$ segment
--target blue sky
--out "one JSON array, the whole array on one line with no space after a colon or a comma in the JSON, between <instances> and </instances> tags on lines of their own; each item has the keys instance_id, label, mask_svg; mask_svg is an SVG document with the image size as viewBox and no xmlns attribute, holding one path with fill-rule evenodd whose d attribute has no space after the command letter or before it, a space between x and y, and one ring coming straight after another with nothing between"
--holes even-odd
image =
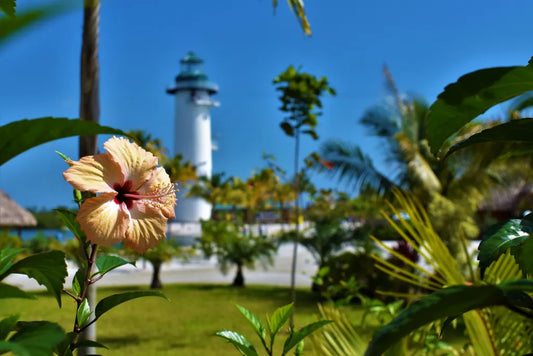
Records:
<instances>
[{"instance_id":1,"label":"blue sky","mask_svg":"<svg viewBox=\"0 0 533 356\"><path fill-rule=\"evenodd\" d=\"M388 65L401 91L421 95L431 103L445 86L467 72L486 67L526 64L533 53L530 25L533 1L402 1L306 0L306 9L314 34L306 38L283 0L274 14L271 0L202 0L190 1L102 0L100 28L101 124L126 130L143 129L162 139L166 147L173 147L172 129L174 113L174 99L164 92L179 71L179 59L192 49L205 60L204 71L221 88L216 98L222 105L212 110L212 130L219 147L213 154L213 171L246 178L266 164L261 158L263 152L276 155L279 165L291 172L294 140L286 137L278 126L282 118L276 93L271 83L273 78L291 64L318 76L326 76L339 95L324 100L324 113L317 128L320 140L303 139L302 157L315 150L327 139L340 139L357 143L379 163L383 156L379 141L367 137L367 131L357 123L365 109L382 101L385 94L382 66ZM78 118L79 62L81 44L82 10L77 9L59 17L39 24L0 46L0 126L18 119L48 116ZM52 207L71 204L71 188L61 177L66 164L53 152L58 150L72 157L77 157L77 139L65 139L44 145L20 155L0 168L0 187L23 206ZM315 175L313 179L319 187L337 187L334 181ZM44 1L18 0L18 9Z\"/></svg>"}]
</instances>

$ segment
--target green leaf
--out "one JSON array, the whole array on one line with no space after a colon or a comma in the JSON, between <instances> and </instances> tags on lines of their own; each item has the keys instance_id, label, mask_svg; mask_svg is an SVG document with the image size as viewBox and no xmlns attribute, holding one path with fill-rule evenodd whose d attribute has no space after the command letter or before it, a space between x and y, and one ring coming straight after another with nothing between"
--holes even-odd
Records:
<instances>
[{"instance_id":1,"label":"green leaf","mask_svg":"<svg viewBox=\"0 0 533 356\"><path fill-rule=\"evenodd\" d=\"M300 330L291 332L288 338L284 343L283 354L288 353L292 348L300 343L306 337L318 329L332 322L331 320L320 320L322 321L315 322L307 325Z\"/></svg>"},{"instance_id":2,"label":"green leaf","mask_svg":"<svg viewBox=\"0 0 533 356\"><path fill-rule=\"evenodd\" d=\"M45 286L55 296L59 306L61 306L61 296L63 285L68 274L65 259L65 253L58 251L48 251L27 257L15 263L5 274L16 273L24 274L34 279L40 284Z\"/></svg>"},{"instance_id":3,"label":"green leaf","mask_svg":"<svg viewBox=\"0 0 533 356\"><path fill-rule=\"evenodd\" d=\"M4 12L7 15L12 17L16 15L15 14L16 0L0 0L0 11Z\"/></svg>"},{"instance_id":4,"label":"green leaf","mask_svg":"<svg viewBox=\"0 0 533 356\"><path fill-rule=\"evenodd\" d=\"M533 276L533 258L531 258L533 255L533 238L527 238L520 247L520 251L518 261L520 268L523 272Z\"/></svg>"},{"instance_id":5,"label":"green leaf","mask_svg":"<svg viewBox=\"0 0 533 356\"><path fill-rule=\"evenodd\" d=\"M303 354L305 344L303 339L302 341L299 342L297 348L295 350L294 355L297 356L302 356Z\"/></svg>"},{"instance_id":6,"label":"green leaf","mask_svg":"<svg viewBox=\"0 0 533 356\"><path fill-rule=\"evenodd\" d=\"M522 291L514 290L512 290L505 293L506 301L507 299L507 304L518 307L532 309L533 311L533 299L526 293Z\"/></svg>"},{"instance_id":7,"label":"green leaf","mask_svg":"<svg viewBox=\"0 0 533 356\"><path fill-rule=\"evenodd\" d=\"M55 352L57 355L64 356L70 356L72 355L72 351L70 350L70 346L71 342L77 338L78 334L74 332L70 332L65 334L63 339L58 343L57 344L55 348Z\"/></svg>"},{"instance_id":8,"label":"green leaf","mask_svg":"<svg viewBox=\"0 0 533 356\"><path fill-rule=\"evenodd\" d=\"M88 347L103 348L108 349L108 347L102 344L92 340L81 340L74 344L74 349L80 348L83 347Z\"/></svg>"},{"instance_id":9,"label":"green leaf","mask_svg":"<svg viewBox=\"0 0 533 356\"><path fill-rule=\"evenodd\" d=\"M490 264L498 259L500 255L505 253L508 248L512 248L520 245L528 238L529 234L532 230L531 221L524 219L511 219L509 221L495 225L487 232L488 237L482 241L479 247L479 253L478 258L481 277L482 279L485 270Z\"/></svg>"},{"instance_id":10,"label":"green leaf","mask_svg":"<svg viewBox=\"0 0 533 356\"><path fill-rule=\"evenodd\" d=\"M96 264L98 269L98 273L102 275L114 269L124 265L129 264L135 266L135 262L130 262L123 259L117 256L107 255L100 255L96 260Z\"/></svg>"},{"instance_id":11,"label":"green leaf","mask_svg":"<svg viewBox=\"0 0 533 356\"><path fill-rule=\"evenodd\" d=\"M85 298L82 302L78 308L76 313L77 317L78 325L79 327L83 327L88 321L91 314L91 311L89 303L87 299Z\"/></svg>"},{"instance_id":12,"label":"green leaf","mask_svg":"<svg viewBox=\"0 0 533 356\"><path fill-rule=\"evenodd\" d=\"M116 306L125 302L136 298L152 296L156 297L160 297L168 300L165 295L158 291L151 291L135 291L112 295L105 298L100 301L97 305L95 309L95 317L96 319L100 318L103 314Z\"/></svg>"},{"instance_id":13,"label":"green leaf","mask_svg":"<svg viewBox=\"0 0 533 356\"><path fill-rule=\"evenodd\" d=\"M18 322L17 327L18 331L7 341L0 341L0 351L11 351L18 356L50 356L58 343L64 338L65 334L59 325L45 321L34 321L32 322Z\"/></svg>"},{"instance_id":14,"label":"green leaf","mask_svg":"<svg viewBox=\"0 0 533 356\"><path fill-rule=\"evenodd\" d=\"M254 329L261 340L265 340L266 333L266 329L265 326L259 318L254 314L250 311L243 307L239 305L236 305L236 306L243 316L247 319Z\"/></svg>"},{"instance_id":15,"label":"green leaf","mask_svg":"<svg viewBox=\"0 0 533 356\"><path fill-rule=\"evenodd\" d=\"M81 243L85 244L86 238L85 232L82 231L79 222L76 221L77 213L67 209L60 208L55 210L59 217L68 229L79 239Z\"/></svg>"},{"instance_id":16,"label":"green leaf","mask_svg":"<svg viewBox=\"0 0 533 356\"><path fill-rule=\"evenodd\" d=\"M450 148L446 155L447 156L456 151L475 144L489 142L515 142L519 141L526 142L533 142L533 118L524 118L510 121L482 131L458 143Z\"/></svg>"},{"instance_id":17,"label":"green leaf","mask_svg":"<svg viewBox=\"0 0 533 356\"><path fill-rule=\"evenodd\" d=\"M8 275L4 273L13 265L12 260L20 253L26 250L24 249L5 248L0 250L0 280L4 279Z\"/></svg>"},{"instance_id":18,"label":"green leaf","mask_svg":"<svg viewBox=\"0 0 533 356\"><path fill-rule=\"evenodd\" d=\"M17 287L10 285L2 283L0 283L0 298L14 298L31 299L35 299L35 296L22 290Z\"/></svg>"},{"instance_id":19,"label":"green leaf","mask_svg":"<svg viewBox=\"0 0 533 356\"><path fill-rule=\"evenodd\" d=\"M318 140L319 138L318 133L317 135L316 131L312 130L302 130L301 133L303 134L307 134L311 136L314 140Z\"/></svg>"},{"instance_id":20,"label":"green leaf","mask_svg":"<svg viewBox=\"0 0 533 356\"><path fill-rule=\"evenodd\" d=\"M243 355L248 356L258 356L258 354L253 346L249 343L245 337L240 334L236 332L230 331L220 331L215 333L216 335L223 338L227 340L235 346Z\"/></svg>"},{"instance_id":21,"label":"green leaf","mask_svg":"<svg viewBox=\"0 0 533 356\"><path fill-rule=\"evenodd\" d=\"M84 135L109 134L124 135L122 131L109 127L101 126L97 123L76 119L46 117L36 119L15 121L0 127L0 137L4 138L0 143L0 165L21 153L29 149L44 143L54 140L73 136Z\"/></svg>"},{"instance_id":22,"label":"green leaf","mask_svg":"<svg viewBox=\"0 0 533 356\"><path fill-rule=\"evenodd\" d=\"M11 315L5 318L0 321L0 340L5 340L9 333L14 330L18 320L21 316L23 314L14 314L16 315Z\"/></svg>"},{"instance_id":23,"label":"green leaf","mask_svg":"<svg viewBox=\"0 0 533 356\"><path fill-rule=\"evenodd\" d=\"M533 280L527 279L520 279L516 280L511 280L513 281L499 283L497 286L499 288L503 291L505 292L516 291L529 292L527 293L533 292Z\"/></svg>"},{"instance_id":24,"label":"green leaf","mask_svg":"<svg viewBox=\"0 0 533 356\"><path fill-rule=\"evenodd\" d=\"M533 89L533 68L529 66L515 66L511 67L500 67L483 69L469 73L459 78L458 81L447 86L430 108L428 115L428 123L427 134L432 152L437 153L444 142L463 126L495 105L524 93Z\"/></svg>"},{"instance_id":25,"label":"green leaf","mask_svg":"<svg viewBox=\"0 0 533 356\"><path fill-rule=\"evenodd\" d=\"M293 311L293 303L281 307L275 310L271 317L267 317L267 324L269 333L272 339L278 333L281 328L288 320Z\"/></svg>"},{"instance_id":26,"label":"green leaf","mask_svg":"<svg viewBox=\"0 0 533 356\"><path fill-rule=\"evenodd\" d=\"M390 347L398 342L406 335L418 328L426 324L435 320L461 314L474 309L478 309L495 305L503 305L507 302L502 289L497 286L490 285L482 286L464 286L460 285L439 290L415 302L405 309L392 321L387 325L379 330L372 339L365 353L365 356L376 356L380 355ZM512 286L508 289L516 288L519 286Z\"/></svg>"},{"instance_id":27,"label":"green leaf","mask_svg":"<svg viewBox=\"0 0 533 356\"><path fill-rule=\"evenodd\" d=\"M18 12L15 17L15 10L13 5L16 1L12 0L0 0L0 11L5 11L8 16L7 18L3 17L0 18L0 43L18 32L27 28L43 19L51 18L75 7L72 2L65 1L57 2L53 4L47 4L43 6L35 6L31 9L22 12Z\"/></svg>"},{"instance_id":28,"label":"green leaf","mask_svg":"<svg viewBox=\"0 0 533 356\"><path fill-rule=\"evenodd\" d=\"M72 281L72 289L75 295L79 297L82 294L83 288L85 284L86 274L87 274L86 267L80 267L77 271Z\"/></svg>"},{"instance_id":29,"label":"green leaf","mask_svg":"<svg viewBox=\"0 0 533 356\"><path fill-rule=\"evenodd\" d=\"M294 135L294 130L292 126L287 122L282 122L280 125L281 129L285 132L286 135L293 137Z\"/></svg>"}]
</instances>

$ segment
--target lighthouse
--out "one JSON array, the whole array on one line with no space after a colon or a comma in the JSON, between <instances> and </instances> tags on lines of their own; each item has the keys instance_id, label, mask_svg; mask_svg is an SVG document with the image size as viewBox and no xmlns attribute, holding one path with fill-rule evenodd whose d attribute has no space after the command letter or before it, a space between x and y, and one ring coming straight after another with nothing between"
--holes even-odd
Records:
<instances>
[{"instance_id":1,"label":"lighthouse","mask_svg":"<svg viewBox=\"0 0 533 356\"><path fill-rule=\"evenodd\" d=\"M192 51L179 61L181 65L180 73L176 76L174 85L167 89L167 93L175 97L174 140L174 154L182 154L182 162L189 162L196 167L197 176L210 178L212 173L212 145L210 108L220 105L210 97L218 92L218 86L210 81L203 71L203 60ZM198 222L202 219L210 219L212 206L202 198L196 197L185 197L188 190L183 186L183 182L179 182L178 203L175 210L176 214L175 221L180 222Z\"/></svg>"}]
</instances>

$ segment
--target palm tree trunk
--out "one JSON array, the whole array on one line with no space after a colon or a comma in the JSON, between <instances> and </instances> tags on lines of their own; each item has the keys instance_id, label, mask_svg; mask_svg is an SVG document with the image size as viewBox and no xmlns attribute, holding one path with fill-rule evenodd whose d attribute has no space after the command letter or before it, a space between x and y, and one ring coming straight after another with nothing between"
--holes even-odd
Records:
<instances>
[{"instance_id":1,"label":"palm tree trunk","mask_svg":"<svg viewBox=\"0 0 533 356\"><path fill-rule=\"evenodd\" d=\"M244 280L243 271L243 267L241 263L237 263L237 270L236 275L233 281L232 286L237 287L244 287Z\"/></svg>"},{"instance_id":2,"label":"palm tree trunk","mask_svg":"<svg viewBox=\"0 0 533 356\"><path fill-rule=\"evenodd\" d=\"M160 289L162 288L162 284L160 278L160 272L162 264L162 262L160 261L150 261L153 267L153 271L151 284L150 287L152 289Z\"/></svg>"},{"instance_id":3,"label":"palm tree trunk","mask_svg":"<svg viewBox=\"0 0 533 356\"><path fill-rule=\"evenodd\" d=\"M82 49L81 54L80 85L80 119L95 122L99 122L99 78L98 45L99 18L100 0L84 0L84 11ZM80 136L79 143L79 153L80 157L97 154L97 140L96 136ZM80 340L96 340L96 325L94 322L80 334ZM97 301L96 294L96 287L93 283L89 288L87 296L90 307L93 311ZM97 353L93 347L87 347L78 349L79 356L91 355Z\"/></svg>"}]
</instances>

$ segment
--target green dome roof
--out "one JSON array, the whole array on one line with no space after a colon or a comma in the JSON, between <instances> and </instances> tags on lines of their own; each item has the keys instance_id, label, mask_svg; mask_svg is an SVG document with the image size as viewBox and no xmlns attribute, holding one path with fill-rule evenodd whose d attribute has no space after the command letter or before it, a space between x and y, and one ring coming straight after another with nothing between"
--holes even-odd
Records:
<instances>
[{"instance_id":1,"label":"green dome roof","mask_svg":"<svg viewBox=\"0 0 533 356\"><path fill-rule=\"evenodd\" d=\"M167 89L167 93L172 94L180 90L206 90L212 94L218 91L217 85L209 81L208 76L204 73L202 68L203 60L197 56L194 52L190 51L187 55L180 60L181 66L181 71L175 78L176 84L174 88Z\"/></svg>"}]
</instances>

